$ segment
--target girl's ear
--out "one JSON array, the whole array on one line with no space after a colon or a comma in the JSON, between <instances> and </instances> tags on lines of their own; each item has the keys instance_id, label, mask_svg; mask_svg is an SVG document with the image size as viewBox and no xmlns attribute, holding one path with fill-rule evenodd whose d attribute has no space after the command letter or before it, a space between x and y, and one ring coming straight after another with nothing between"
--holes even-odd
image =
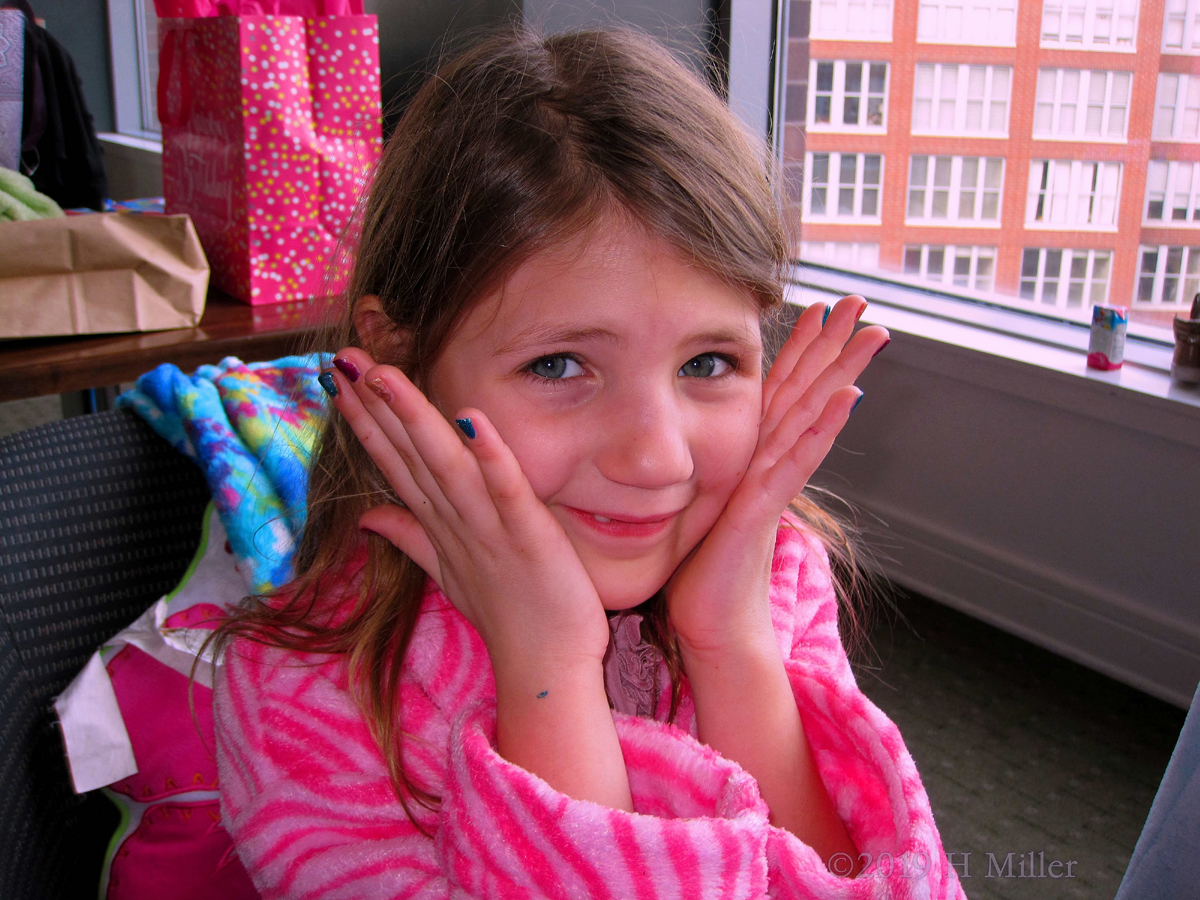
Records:
<instances>
[{"instance_id":1,"label":"girl's ear","mask_svg":"<svg viewBox=\"0 0 1200 900\"><path fill-rule=\"evenodd\" d=\"M374 360L381 363L394 364L402 359L407 348L409 335L408 331L397 325L386 313L377 295L362 295L355 304L352 317L355 330L363 349L367 351Z\"/></svg>"}]
</instances>

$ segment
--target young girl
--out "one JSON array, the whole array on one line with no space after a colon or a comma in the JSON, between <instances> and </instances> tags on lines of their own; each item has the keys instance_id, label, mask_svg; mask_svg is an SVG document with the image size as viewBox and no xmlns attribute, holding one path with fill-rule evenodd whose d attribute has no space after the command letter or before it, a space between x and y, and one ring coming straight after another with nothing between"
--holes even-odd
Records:
<instances>
[{"instance_id":1,"label":"young girl","mask_svg":"<svg viewBox=\"0 0 1200 900\"><path fill-rule=\"evenodd\" d=\"M411 104L385 152L365 209L341 351L321 379L335 406L311 474L308 520L292 585L234 618L215 709L224 815L239 855L264 897L961 897L942 849L919 777L895 727L857 689L836 629L837 599L824 542L837 549L838 531L801 492L860 398L853 381L889 338L881 327L854 328L866 304L857 296L806 310L764 379L763 317L780 306L787 245L764 154L702 81L648 38L618 31L543 38L518 31L488 40L444 67Z\"/></svg>"}]
</instances>

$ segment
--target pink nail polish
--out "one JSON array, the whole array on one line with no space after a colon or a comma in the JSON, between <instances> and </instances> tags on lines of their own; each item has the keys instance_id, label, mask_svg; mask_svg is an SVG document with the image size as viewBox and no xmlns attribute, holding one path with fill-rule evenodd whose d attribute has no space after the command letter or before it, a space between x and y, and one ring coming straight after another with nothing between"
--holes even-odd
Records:
<instances>
[{"instance_id":1,"label":"pink nail polish","mask_svg":"<svg viewBox=\"0 0 1200 900\"><path fill-rule=\"evenodd\" d=\"M334 358L333 365L352 383L356 383L360 376L360 373L356 366L349 360L344 358Z\"/></svg>"},{"instance_id":2,"label":"pink nail polish","mask_svg":"<svg viewBox=\"0 0 1200 900\"><path fill-rule=\"evenodd\" d=\"M872 357L878 356L891 342L891 338L888 338L875 352Z\"/></svg>"},{"instance_id":3,"label":"pink nail polish","mask_svg":"<svg viewBox=\"0 0 1200 900\"><path fill-rule=\"evenodd\" d=\"M865 301L858 311L856 315L856 322L860 320L868 305Z\"/></svg>"},{"instance_id":4,"label":"pink nail polish","mask_svg":"<svg viewBox=\"0 0 1200 900\"><path fill-rule=\"evenodd\" d=\"M366 382L369 389L387 403L391 403L394 399L393 395L381 376Z\"/></svg>"}]
</instances>

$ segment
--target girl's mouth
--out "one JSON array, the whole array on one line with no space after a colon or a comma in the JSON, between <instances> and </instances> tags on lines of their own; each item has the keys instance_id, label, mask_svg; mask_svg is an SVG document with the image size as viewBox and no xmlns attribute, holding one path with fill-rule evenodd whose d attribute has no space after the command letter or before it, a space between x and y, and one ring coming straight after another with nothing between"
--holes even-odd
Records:
<instances>
[{"instance_id":1,"label":"girl's mouth","mask_svg":"<svg viewBox=\"0 0 1200 900\"><path fill-rule=\"evenodd\" d=\"M582 510L567 506L563 507L582 523L595 532L611 537L634 538L641 538L657 536L668 528L678 515L680 511L648 516L637 516L616 512L594 512Z\"/></svg>"}]
</instances>

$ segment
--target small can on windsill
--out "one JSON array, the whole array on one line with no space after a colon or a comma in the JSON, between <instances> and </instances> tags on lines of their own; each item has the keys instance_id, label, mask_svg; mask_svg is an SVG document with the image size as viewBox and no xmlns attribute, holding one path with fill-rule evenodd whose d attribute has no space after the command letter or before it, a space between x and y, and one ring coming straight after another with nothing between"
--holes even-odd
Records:
<instances>
[{"instance_id":1,"label":"small can on windsill","mask_svg":"<svg viewBox=\"0 0 1200 900\"><path fill-rule=\"evenodd\" d=\"M1093 308L1087 363L1088 367L1106 371L1122 368L1128 320L1128 307L1105 304L1096 304Z\"/></svg>"}]
</instances>

